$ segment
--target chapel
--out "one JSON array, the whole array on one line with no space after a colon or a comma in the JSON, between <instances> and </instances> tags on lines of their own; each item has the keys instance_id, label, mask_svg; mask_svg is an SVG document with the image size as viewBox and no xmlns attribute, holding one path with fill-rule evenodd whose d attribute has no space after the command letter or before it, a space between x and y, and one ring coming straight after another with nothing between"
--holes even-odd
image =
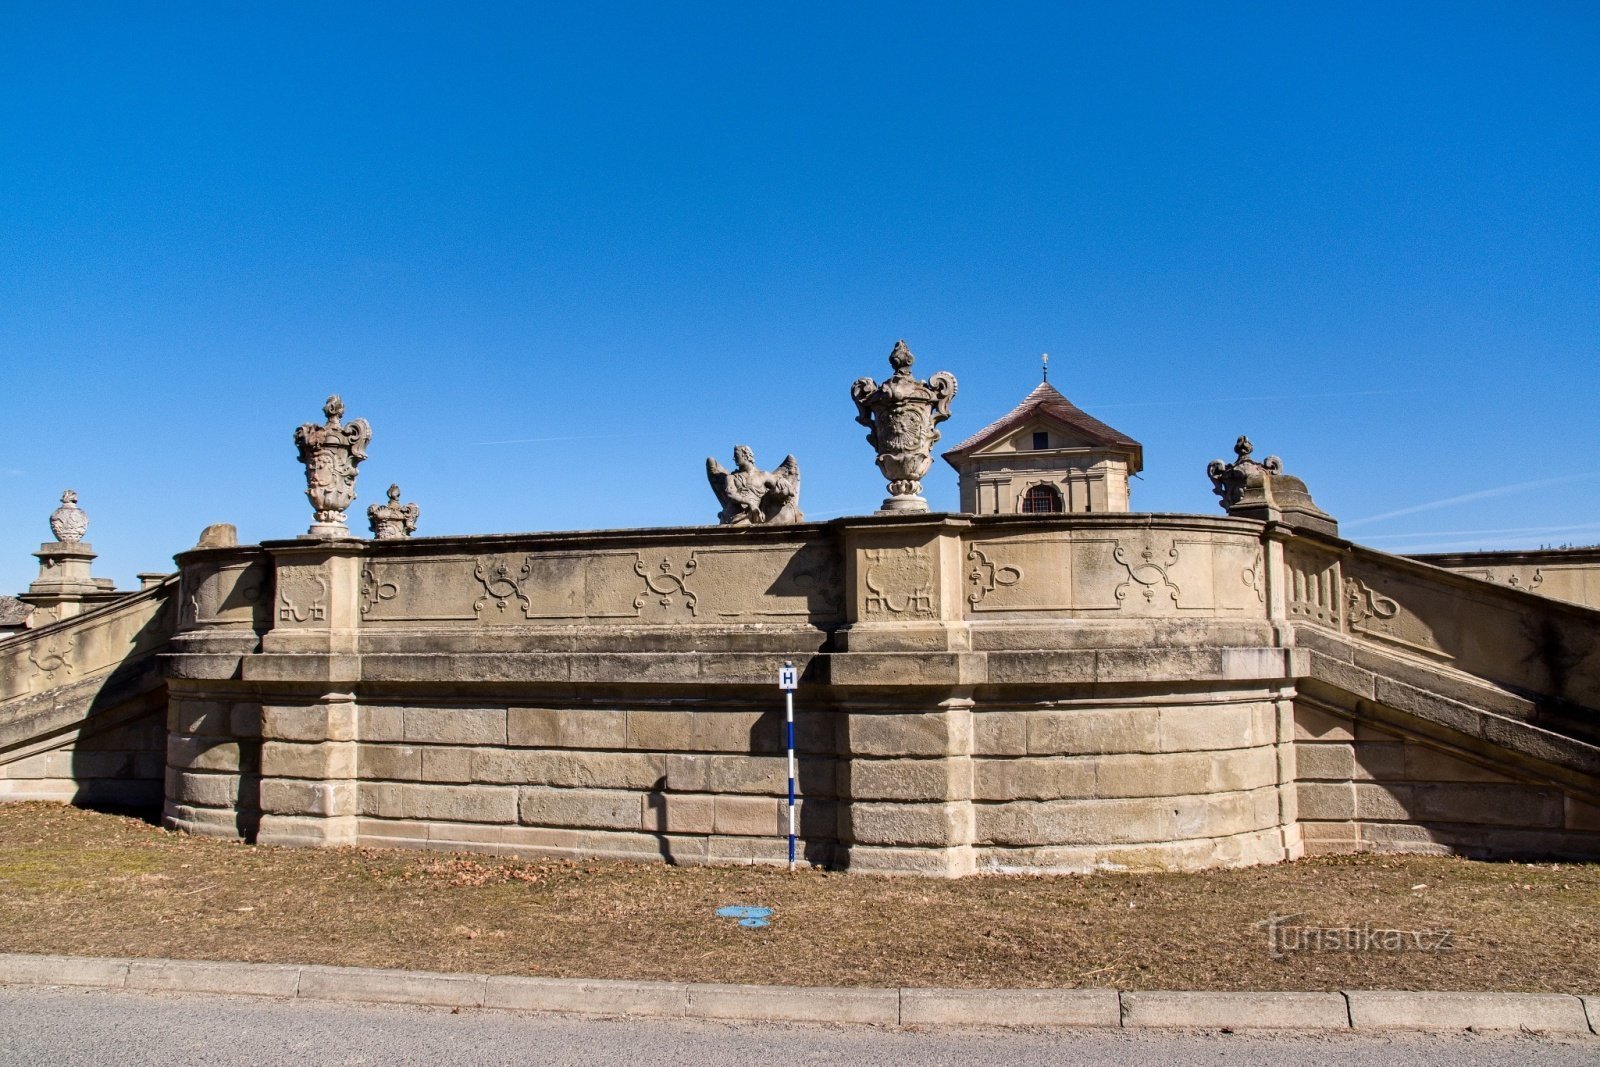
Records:
<instances>
[{"instance_id":1,"label":"chapel","mask_svg":"<svg viewBox=\"0 0 1600 1067\"><path fill-rule=\"evenodd\" d=\"M1045 379L1014 409L942 455L959 474L961 512L974 514L1129 512L1129 478L1142 470L1142 444L1094 418L1073 404Z\"/></svg>"}]
</instances>

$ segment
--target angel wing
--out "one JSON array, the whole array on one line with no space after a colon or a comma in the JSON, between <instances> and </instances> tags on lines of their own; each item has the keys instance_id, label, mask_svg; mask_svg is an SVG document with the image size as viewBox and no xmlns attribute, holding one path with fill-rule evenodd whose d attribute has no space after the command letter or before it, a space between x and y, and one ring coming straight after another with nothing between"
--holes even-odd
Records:
<instances>
[{"instance_id":1,"label":"angel wing","mask_svg":"<svg viewBox=\"0 0 1600 1067\"><path fill-rule=\"evenodd\" d=\"M723 500L725 496L725 490L728 472L714 457L708 457L706 461L706 469L708 480L719 500Z\"/></svg>"}]
</instances>

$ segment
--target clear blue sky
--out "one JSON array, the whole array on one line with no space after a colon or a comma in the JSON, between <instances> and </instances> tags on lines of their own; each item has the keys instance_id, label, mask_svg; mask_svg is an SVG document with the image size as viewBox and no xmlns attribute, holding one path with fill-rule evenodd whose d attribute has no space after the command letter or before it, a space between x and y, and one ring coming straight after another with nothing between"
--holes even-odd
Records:
<instances>
[{"instance_id":1,"label":"clear blue sky","mask_svg":"<svg viewBox=\"0 0 1600 1067\"><path fill-rule=\"evenodd\" d=\"M105 577L161 569L210 522L233 521L246 541L295 536L311 519L290 435L335 390L376 428L351 524L397 480L430 534L689 524L715 521L702 463L748 442L766 467L796 453L811 517L871 512L885 492L847 394L856 376L884 376L892 343L906 337L924 374L946 368L961 380L945 447L1007 411L1036 383L1041 351L1066 395L1146 446L1136 510L1214 512L1204 466L1244 431L1303 478L1349 536L1395 550L1600 542L1600 5L1579 3L1065 5L877 4L45 4L0 6L0 338L7 430L0 460L0 592L24 588L61 488L80 492ZM927 486L936 509L956 506L954 473L940 461Z\"/></svg>"}]
</instances>

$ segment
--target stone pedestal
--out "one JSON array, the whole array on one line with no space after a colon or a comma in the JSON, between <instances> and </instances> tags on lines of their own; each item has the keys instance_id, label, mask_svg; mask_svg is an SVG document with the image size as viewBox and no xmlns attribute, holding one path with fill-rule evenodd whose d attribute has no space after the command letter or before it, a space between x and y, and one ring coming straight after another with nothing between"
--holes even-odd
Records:
<instances>
[{"instance_id":1,"label":"stone pedestal","mask_svg":"<svg viewBox=\"0 0 1600 1067\"><path fill-rule=\"evenodd\" d=\"M43 544L34 555L40 560L40 574L20 599L36 607L35 626L76 616L114 592L114 581L92 577L91 566L96 554L90 544L83 542L52 542Z\"/></svg>"},{"instance_id":2,"label":"stone pedestal","mask_svg":"<svg viewBox=\"0 0 1600 1067\"><path fill-rule=\"evenodd\" d=\"M264 545L273 560L276 596L272 612L272 629L262 637L262 651L289 654L278 661L292 668L273 678L275 693L262 707L259 842L270 844L353 844L356 839L356 702L353 690L359 678L359 658L355 655L362 542L349 540L270 542Z\"/></svg>"}]
</instances>

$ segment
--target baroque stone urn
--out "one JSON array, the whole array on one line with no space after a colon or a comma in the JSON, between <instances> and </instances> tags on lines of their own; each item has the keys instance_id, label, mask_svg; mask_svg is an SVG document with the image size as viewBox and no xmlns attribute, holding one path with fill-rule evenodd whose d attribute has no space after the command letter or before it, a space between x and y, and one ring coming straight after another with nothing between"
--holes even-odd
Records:
<instances>
[{"instance_id":1,"label":"baroque stone urn","mask_svg":"<svg viewBox=\"0 0 1600 1067\"><path fill-rule=\"evenodd\" d=\"M857 421L869 429L867 440L877 452L877 465L888 481L889 497L883 502L878 514L928 512L927 502L921 495L921 480L932 463L932 448L941 437L935 426L950 417L950 406L958 386L954 376L941 370L925 381L915 380L910 369L915 359L903 340L897 341L888 359L894 371L881 385L869 377L862 377L852 384L851 395L858 409Z\"/></svg>"},{"instance_id":2,"label":"baroque stone urn","mask_svg":"<svg viewBox=\"0 0 1600 1067\"><path fill-rule=\"evenodd\" d=\"M326 420L325 424L307 423L299 427L294 434L300 460L304 464L307 484L306 494L314 510L314 521L306 536L317 538L337 538L350 537L345 511L355 498L356 467L366 458L366 448L371 439L371 429L366 420L358 418L345 425L340 420L345 410L341 397L334 395L328 398L323 409Z\"/></svg>"},{"instance_id":3,"label":"baroque stone urn","mask_svg":"<svg viewBox=\"0 0 1600 1067\"><path fill-rule=\"evenodd\" d=\"M50 528L58 543L73 544L80 543L87 532L88 519L86 513L77 506L78 497L74 490L68 489L61 496L61 505L51 514L49 522Z\"/></svg>"}]
</instances>

